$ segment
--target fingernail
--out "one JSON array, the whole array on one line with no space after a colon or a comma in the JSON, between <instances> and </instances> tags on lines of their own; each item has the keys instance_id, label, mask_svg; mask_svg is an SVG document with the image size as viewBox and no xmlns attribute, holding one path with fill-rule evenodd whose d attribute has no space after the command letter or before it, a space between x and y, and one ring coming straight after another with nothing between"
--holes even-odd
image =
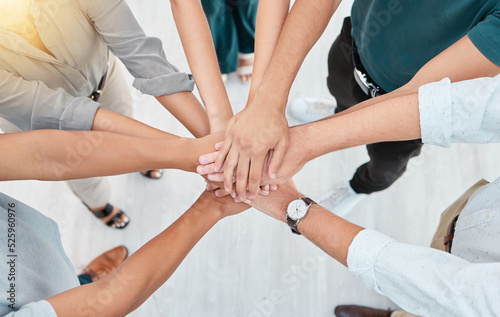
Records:
<instances>
[{"instance_id":1,"label":"fingernail","mask_svg":"<svg viewBox=\"0 0 500 317\"><path fill-rule=\"evenodd\" d=\"M209 191L209 184L206 185L206 190Z\"/></svg>"},{"instance_id":2,"label":"fingernail","mask_svg":"<svg viewBox=\"0 0 500 317\"><path fill-rule=\"evenodd\" d=\"M271 188L271 190L276 191L277 190L277 186L276 185L272 185Z\"/></svg>"},{"instance_id":3,"label":"fingernail","mask_svg":"<svg viewBox=\"0 0 500 317\"><path fill-rule=\"evenodd\" d=\"M215 148L216 150L220 150L222 146L223 142L218 142L220 143L216 143Z\"/></svg>"},{"instance_id":4,"label":"fingernail","mask_svg":"<svg viewBox=\"0 0 500 317\"><path fill-rule=\"evenodd\" d=\"M269 195L269 191L262 191L261 194L265 196Z\"/></svg>"},{"instance_id":5,"label":"fingernail","mask_svg":"<svg viewBox=\"0 0 500 317\"><path fill-rule=\"evenodd\" d=\"M230 192L230 188L227 186L225 186L225 190L226 192Z\"/></svg>"},{"instance_id":6,"label":"fingernail","mask_svg":"<svg viewBox=\"0 0 500 317\"><path fill-rule=\"evenodd\" d=\"M209 180L214 180L214 175L213 174L209 174L208 177Z\"/></svg>"},{"instance_id":7,"label":"fingernail","mask_svg":"<svg viewBox=\"0 0 500 317\"><path fill-rule=\"evenodd\" d=\"M214 167L214 172L218 172L219 170L219 168L218 167Z\"/></svg>"},{"instance_id":8,"label":"fingernail","mask_svg":"<svg viewBox=\"0 0 500 317\"><path fill-rule=\"evenodd\" d=\"M232 194L231 192L231 196L234 200L236 198L236 194L234 191Z\"/></svg>"},{"instance_id":9,"label":"fingernail","mask_svg":"<svg viewBox=\"0 0 500 317\"><path fill-rule=\"evenodd\" d=\"M215 192L215 195L218 197L220 197L220 193L219 192Z\"/></svg>"},{"instance_id":10,"label":"fingernail","mask_svg":"<svg viewBox=\"0 0 500 317\"><path fill-rule=\"evenodd\" d=\"M257 196L253 195L247 198L250 200L257 198L255 197Z\"/></svg>"},{"instance_id":11,"label":"fingernail","mask_svg":"<svg viewBox=\"0 0 500 317\"><path fill-rule=\"evenodd\" d=\"M263 189L263 191L269 191L270 186L269 185L265 185Z\"/></svg>"},{"instance_id":12,"label":"fingernail","mask_svg":"<svg viewBox=\"0 0 500 317\"><path fill-rule=\"evenodd\" d=\"M236 181L236 179L233 175L232 182L235 183Z\"/></svg>"},{"instance_id":13,"label":"fingernail","mask_svg":"<svg viewBox=\"0 0 500 317\"><path fill-rule=\"evenodd\" d=\"M208 162L208 158L205 156L201 156L200 159L200 163L204 164Z\"/></svg>"},{"instance_id":14,"label":"fingernail","mask_svg":"<svg viewBox=\"0 0 500 317\"><path fill-rule=\"evenodd\" d=\"M204 171L204 167L202 166L198 166L197 171L198 169L198 173L203 173Z\"/></svg>"},{"instance_id":15,"label":"fingernail","mask_svg":"<svg viewBox=\"0 0 500 317\"><path fill-rule=\"evenodd\" d=\"M271 179L276 179L277 175L275 173L271 175Z\"/></svg>"},{"instance_id":16,"label":"fingernail","mask_svg":"<svg viewBox=\"0 0 500 317\"><path fill-rule=\"evenodd\" d=\"M250 204L251 202L252 201L248 199L243 201L243 202L247 204Z\"/></svg>"}]
</instances>

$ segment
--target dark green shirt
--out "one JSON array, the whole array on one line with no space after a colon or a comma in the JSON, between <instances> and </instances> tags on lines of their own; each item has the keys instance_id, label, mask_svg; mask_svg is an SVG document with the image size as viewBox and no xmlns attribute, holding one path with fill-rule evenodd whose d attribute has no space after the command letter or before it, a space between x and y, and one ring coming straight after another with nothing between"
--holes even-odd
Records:
<instances>
[{"instance_id":1,"label":"dark green shirt","mask_svg":"<svg viewBox=\"0 0 500 317\"><path fill-rule=\"evenodd\" d=\"M467 35L482 54L495 64L500 66L500 0L356 0L353 5L351 16L353 28L352 34L358 48L361 60L372 79L388 92L400 87L409 82L422 66L463 37Z\"/></svg>"}]
</instances>

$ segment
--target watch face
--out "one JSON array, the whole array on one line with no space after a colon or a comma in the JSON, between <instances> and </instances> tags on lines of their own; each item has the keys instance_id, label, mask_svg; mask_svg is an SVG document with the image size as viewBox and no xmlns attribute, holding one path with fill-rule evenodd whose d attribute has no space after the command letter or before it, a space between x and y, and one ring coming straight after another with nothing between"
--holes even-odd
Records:
<instances>
[{"instance_id":1,"label":"watch face","mask_svg":"<svg viewBox=\"0 0 500 317\"><path fill-rule=\"evenodd\" d=\"M305 217L306 213L307 215L308 208L307 204L301 199L299 199L291 202L288 207L287 210L288 217L292 219L293 220L299 220Z\"/></svg>"}]
</instances>

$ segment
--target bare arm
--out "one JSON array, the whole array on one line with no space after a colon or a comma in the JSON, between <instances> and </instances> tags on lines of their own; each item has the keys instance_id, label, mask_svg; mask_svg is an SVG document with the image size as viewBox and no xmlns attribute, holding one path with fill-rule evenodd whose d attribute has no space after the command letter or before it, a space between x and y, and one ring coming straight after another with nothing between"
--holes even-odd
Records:
<instances>
[{"instance_id":1,"label":"bare arm","mask_svg":"<svg viewBox=\"0 0 500 317\"><path fill-rule=\"evenodd\" d=\"M211 132L215 132L224 131L228 121L233 115L230 103L221 77L216 54L209 27L203 9L199 0L171 0L172 11L182 42L185 53L207 111Z\"/></svg>"},{"instance_id":2,"label":"bare arm","mask_svg":"<svg viewBox=\"0 0 500 317\"><path fill-rule=\"evenodd\" d=\"M255 56L252 77L251 86L248 101L250 104L256 92L262 81L273 55L290 8L290 0L260 0L259 2L256 25L255 38Z\"/></svg>"},{"instance_id":3,"label":"bare arm","mask_svg":"<svg viewBox=\"0 0 500 317\"><path fill-rule=\"evenodd\" d=\"M123 316L135 310L161 286L167 281L190 251L196 244L218 221L227 216L238 213L249 207L242 204L237 205L229 199L219 199L211 194L204 193L190 209L168 228L137 251L115 270L96 282L75 288L48 299L58 316ZM106 301L101 300L105 297Z\"/></svg>"},{"instance_id":4,"label":"bare arm","mask_svg":"<svg viewBox=\"0 0 500 317\"><path fill-rule=\"evenodd\" d=\"M207 113L192 92L180 92L173 94L156 97L156 99L196 137L201 137L210 133L210 126Z\"/></svg>"},{"instance_id":5,"label":"bare arm","mask_svg":"<svg viewBox=\"0 0 500 317\"><path fill-rule=\"evenodd\" d=\"M212 148L214 144L222 139L222 133L213 134L201 139L186 139L173 136L169 138L160 139L144 138L108 132L82 131L39 130L27 132L0 135L0 143L8 155L4 155L0 161L0 180L21 180L26 179L49 180L63 180L120 174L149 169L176 168L188 171L195 171L199 155Z\"/></svg>"},{"instance_id":6,"label":"bare arm","mask_svg":"<svg viewBox=\"0 0 500 317\"><path fill-rule=\"evenodd\" d=\"M252 198L257 195L262 172L268 151L273 151L268 173L269 178L275 178L287 150L289 141L288 132L288 124L285 117L285 109L289 90L306 55L324 31L331 17L340 3L340 0L323 1L319 0L297 0L287 17L274 52L253 100L240 114L231 120L226 131L225 141L215 164L216 169L221 170L225 165L224 184L227 191L232 191L233 184L232 179L236 169L236 191L243 200L248 197ZM250 190L247 194L247 185Z\"/></svg>"},{"instance_id":7,"label":"bare arm","mask_svg":"<svg viewBox=\"0 0 500 317\"><path fill-rule=\"evenodd\" d=\"M297 229L308 239L332 257L346 266L349 247L355 237L363 228L349 222L335 215L318 205L313 204L309 210L308 215L298 223ZM251 206L264 213L280 221L286 223L286 211L289 203L295 200L305 196L299 193L292 181L288 181L288 183L281 185L278 190L269 194L269 196L259 196L251 202Z\"/></svg>"}]
</instances>

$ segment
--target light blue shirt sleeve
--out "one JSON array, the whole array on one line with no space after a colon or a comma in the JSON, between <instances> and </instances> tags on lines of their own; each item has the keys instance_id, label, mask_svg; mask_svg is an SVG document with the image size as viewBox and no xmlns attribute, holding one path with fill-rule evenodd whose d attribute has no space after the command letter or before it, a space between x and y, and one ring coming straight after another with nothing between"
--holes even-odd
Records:
<instances>
[{"instance_id":1,"label":"light blue shirt sleeve","mask_svg":"<svg viewBox=\"0 0 500 317\"><path fill-rule=\"evenodd\" d=\"M80 6L94 24L97 30L113 53L122 61L128 70L135 78L133 86L144 93L155 96L166 95L184 91L192 91L194 87L194 81L191 75L181 72L173 65L167 61L162 46L162 42L157 38L146 36L130 9L124 0L77 0Z\"/></svg>"},{"instance_id":2,"label":"light blue shirt sleeve","mask_svg":"<svg viewBox=\"0 0 500 317\"><path fill-rule=\"evenodd\" d=\"M17 311L9 313L4 317L58 317L55 311L48 301L43 300L36 302L27 304L23 306Z\"/></svg>"},{"instance_id":3,"label":"light blue shirt sleeve","mask_svg":"<svg viewBox=\"0 0 500 317\"><path fill-rule=\"evenodd\" d=\"M350 271L364 283L367 288L372 289L389 298L406 311L421 316L441 316L445 317L454 316L500 316L500 302L498 298L500 287L500 263L471 263L449 253L434 249L400 243L380 233L367 229L360 232L350 245L347 262Z\"/></svg>"},{"instance_id":4,"label":"light blue shirt sleeve","mask_svg":"<svg viewBox=\"0 0 500 317\"><path fill-rule=\"evenodd\" d=\"M449 147L452 143L491 143L500 142L500 96L500 75L493 78L482 78L454 83L451 83L449 79L444 79L440 82L428 84L421 87L419 91L419 107L422 142L426 144L431 144L445 147Z\"/></svg>"}]
</instances>

